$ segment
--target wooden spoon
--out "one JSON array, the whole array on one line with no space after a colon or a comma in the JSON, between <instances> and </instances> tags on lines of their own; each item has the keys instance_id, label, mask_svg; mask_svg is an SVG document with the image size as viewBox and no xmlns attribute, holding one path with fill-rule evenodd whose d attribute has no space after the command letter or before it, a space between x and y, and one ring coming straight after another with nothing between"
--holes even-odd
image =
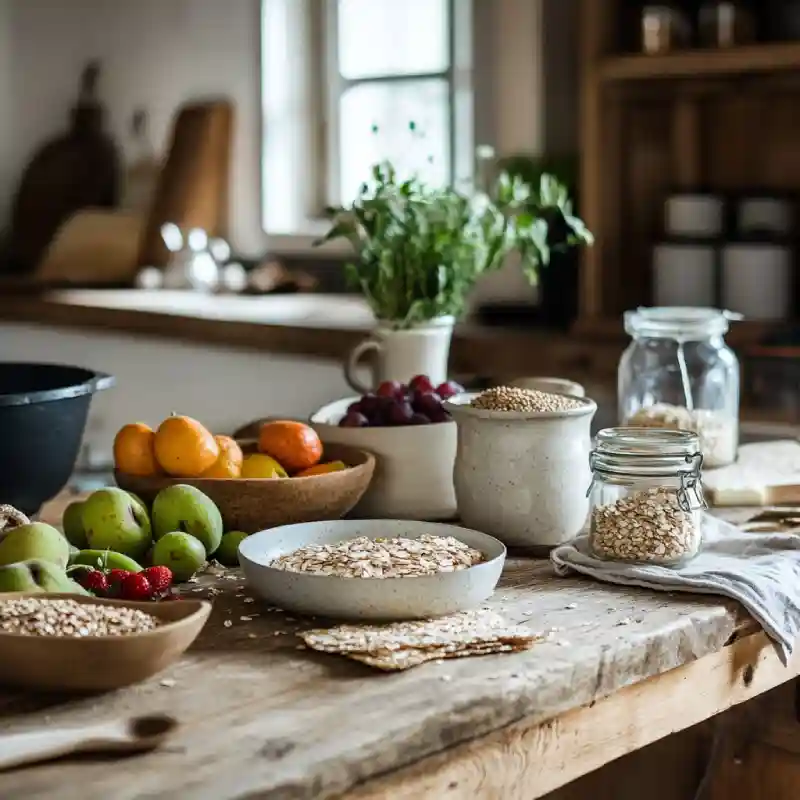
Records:
<instances>
[{"instance_id":1,"label":"wooden spoon","mask_svg":"<svg viewBox=\"0 0 800 800\"><path fill-rule=\"evenodd\" d=\"M168 715L150 715L116 720L96 725L58 728L4 736L0 737L0 771L78 753L131 753L147 751L158 747L179 723Z\"/></svg>"}]
</instances>

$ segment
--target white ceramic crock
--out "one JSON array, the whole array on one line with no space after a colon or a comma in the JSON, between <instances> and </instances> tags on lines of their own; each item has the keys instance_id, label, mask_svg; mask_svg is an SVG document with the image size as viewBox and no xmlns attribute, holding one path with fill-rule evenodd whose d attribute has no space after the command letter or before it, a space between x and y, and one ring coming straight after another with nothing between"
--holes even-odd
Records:
<instances>
[{"instance_id":1,"label":"white ceramic crock","mask_svg":"<svg viewBox=\"0 0 800 800\"><path fill-rule=\"evenodd\" d=\"M344 369L347 382L356 391L362 394L374 390L381 382L391 380L407 383L416 375L427 375L435 386L447 380L448 359L455 318L447 315L408 328L398 329L390 323L380 323L372 332L369 337L355 346L348 356ZM371 352L375 353L373 378L370 385L363 384L356 374L362 357Z\"/></svg>"},{"instance_id":2,"label":"white ceramic crock","mask_svg":"<svg viewBox=\"0 0 800 800\"><path fill-rule=\"evenodd\" d=\"M515 387L530 390L536 390L549 393L564 394L582 397L585 397L585 389L581 384L564 378L548 377L520 377L510 382L509 385Z\"/></svg>"},{"instance_id":3,"label":"white ceramic crock","mask_svg":"<svg viewBox=\"0 0 800 800\"><path fill-rule=\"evenodd\" d=\"M360 398L351 397L328 404L312 415L310 422L324 444L345 444L371 452L377 459L371 484L351 514L357 517L427 520L449 520L456 516L456 500L453 484L453 476L456 447L456 424L452 422L413 426L349 428L337 426L349 405Z\"/></svg>"},{"instance_id":4,"label":"white ceramic crock","mask_svg":"<svg viewBox=\"0 0 800 800\"><path fill-rule=\"evenodd\" d=\"M587 489L590 483L589 455L591 444L590 423L598 407L592 399L580 398L581 406L566 411L539 413L490 411L469 406L474 394L463 394L444 404L457 423L457 450L454 471L454 484L460 520L464 526L489 533L510 546L534 548L552 548L575 537L584 526L588 513Z\"/></svg>"}]
</instances>

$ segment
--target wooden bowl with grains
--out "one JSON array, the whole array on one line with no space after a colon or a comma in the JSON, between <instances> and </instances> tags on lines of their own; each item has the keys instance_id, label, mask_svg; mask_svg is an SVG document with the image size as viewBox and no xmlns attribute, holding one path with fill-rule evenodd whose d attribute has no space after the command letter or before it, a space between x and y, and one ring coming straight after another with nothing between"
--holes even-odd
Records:
<instances>
[{"instance_id":1,"label":"wooden bowl with grains","mask_svg":"<svg viewBox=\"0 0 800 800\"><path fill-rule=\"evenodd\" d=\"M69 594L25 593L3 593L0 597L0 684L42 691L73 693L91 693L109 691L145 680L174 663L194 641L207 621L212 605L206 601L186 599L174 602L135 602Z\"/></svg>"}]
</instances>

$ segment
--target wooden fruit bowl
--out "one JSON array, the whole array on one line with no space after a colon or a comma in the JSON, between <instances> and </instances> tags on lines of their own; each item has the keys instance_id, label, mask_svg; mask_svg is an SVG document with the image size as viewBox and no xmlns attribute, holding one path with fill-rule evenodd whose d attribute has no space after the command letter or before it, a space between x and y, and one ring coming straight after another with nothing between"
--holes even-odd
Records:
<instances>
[{"instance_id":1,"label":"wooden fruit bowl","mask_svg":"<svg viewBox=\"0 0 800 800\"><path fill-rule=\"evenodd\" d=\"M82 604L113 605L137 608L159 618L162 624L152 631L124 636L86 637L81 638L42 636L0 633L0 684L44 691L83 693L110 691L145 680L175 662L193 642L207 621L211 608L211 603L187 598L173 602L136 602L106 599L70 594L34 594L21 592L0 594L0 601L15 598L34 597L52 599L71 599Z\"/></svg>"},{"instance_id":2,"label":"wooden fruit bowl","mask_svg":"<svg viewBox=\"0 0 800 800\"><path fill-rule=\"evenodd\" d=\"M195 486L211 498L220 510L226 530L234 530L252 533L280 525L342 518L355 506L367 489L375 468L375 457L365 451L345 445L330 445L325 448L325 461L342 460L349 469L301 478L269 479L184 479L165 476L141 477L115 472L115 479L120 488L138 494L149 506L161 489L174 484L187 484ZM252 451L254 444L240 441L245 452Z\"/></svg>"}]
</instances>

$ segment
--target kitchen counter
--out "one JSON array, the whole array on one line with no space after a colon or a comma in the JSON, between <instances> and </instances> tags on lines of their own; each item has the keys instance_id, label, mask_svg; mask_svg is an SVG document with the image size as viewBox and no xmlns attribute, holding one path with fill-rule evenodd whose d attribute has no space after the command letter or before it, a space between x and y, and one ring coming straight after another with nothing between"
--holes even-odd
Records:
<instances>
[{"instance_id":1,"label":"kitchen counter","mask_svg":"<svg viewBox=\"0 0 800 800\"><path fill-rule=\"evenodd\" d=\"M167 712L183 723L173 740L162 751L114 762L84 758L0 774L2 800L81 800L86 797L215 800L242 798L432 798L538 798L648 744L710 718L791 680L800 673L800 653L784 668L764 636L734 603L711 597L649 592L554 576L548 562L511 557L490 606L534 630L551 632L551 639L525 652L431 663L399 674L383 674L342 658L299 649L295 633L309 624L246 601L239 571L204 578L187 589L198 598L217 588L212 616L200 638L178 664L146 683L102 697L69 700L0 692L0 733L64 724L79 724L136 713ZM661 781L658 798L668 798L663 782L680 781L691 787L674 797L692 796L701 775L684 757L678 764L650 764L648 781ZM567 794L563 797L640 798L643 786L626 795L621 778L607 794ZM44 518L59 519L64 498L44 511ZM776 800L797 796L768 794Z\"/></svg>"},{"instance_id":2,"label":"kitchen counter","mask_svg":"<svg viewBox=\"0 0 800 800\"><path fill-rule=\"evenodd\" d=\"M363 339L375 322L365 302L358 296L306 294L260 296L206 296L189 292L120 290L65 290L34 297L16 296L0 308L0 322L21 322L52 327L104 331L260 351L342 361L353 346ZM615 382L617 361L625 343L623 338L575 338L559 332L534 329L508 329L469 323L457 326L451 353L453 374L484 374L488 367L494 376L513 377L536 374L583 376L583 381Z\"/></svg>"}]
</instances>

